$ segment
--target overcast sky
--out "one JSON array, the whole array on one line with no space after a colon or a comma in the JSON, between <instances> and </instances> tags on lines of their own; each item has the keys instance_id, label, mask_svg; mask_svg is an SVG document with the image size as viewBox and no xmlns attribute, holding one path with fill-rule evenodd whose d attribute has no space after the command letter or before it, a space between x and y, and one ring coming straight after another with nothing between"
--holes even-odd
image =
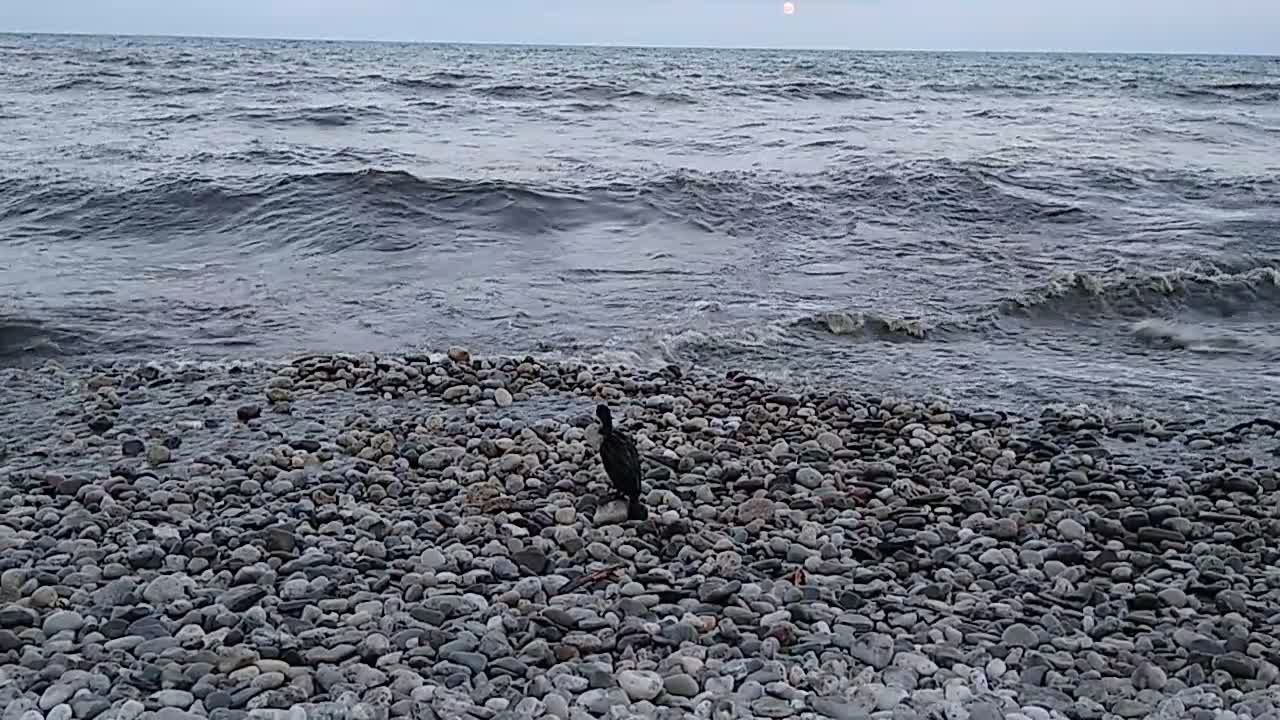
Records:
<instances>
[{"instance_id":1,"label":"overcast sky","mask_svg":"<svg viewBox=\"0 0 1280 720\"><path fill-rule=\"evenodd\" d=\"M782 47L831 47L877 49L954 49L1257 53L1280 54L1280 0L794 0L795 13L784 15L783 0L337 0L0 0L0 31L144 34L474 42Z\"/></svg>"}]
</instances>

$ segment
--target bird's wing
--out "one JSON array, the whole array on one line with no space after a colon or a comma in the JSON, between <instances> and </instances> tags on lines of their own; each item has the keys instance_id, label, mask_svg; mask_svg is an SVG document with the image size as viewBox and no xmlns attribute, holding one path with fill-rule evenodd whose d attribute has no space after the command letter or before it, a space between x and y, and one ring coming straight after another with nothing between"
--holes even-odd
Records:
<instances>
[{"instance_id":1,"label":"bird's wing","mask_svg":"<svg viewBox=\"0 0 1280 720\"><path fill-rule=\"evenodd\" d=\"M640 479L642 475L639 455L634 443L629 437L621 435L611 435L601 447L601 457L607 473L611 479L624 485L629 489L632 484L638 491Z\"/></svg>"},{"instance_id":2,"label":"bird's wing","mask_svg":"<svg viewBox=\"0 0 1280 720\"><path fill-rule=\"evenodd\" d=\"M637 447L633 439L628 436L622 436L624 447L628 463L635 468L638 472L641 466L641 462Z\"/></svg>"}]
</instances>

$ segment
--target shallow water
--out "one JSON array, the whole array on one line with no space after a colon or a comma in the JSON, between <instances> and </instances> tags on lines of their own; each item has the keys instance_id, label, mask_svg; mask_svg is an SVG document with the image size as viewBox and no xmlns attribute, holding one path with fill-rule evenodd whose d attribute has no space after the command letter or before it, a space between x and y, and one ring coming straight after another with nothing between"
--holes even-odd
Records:
<instances>
[{"instance_id":1,"label":"shallow water","mask_svg":"<svg viewBox=\"0 0 1280 720\"><path fill-rule=\"evenodd\" d=\"M121 355L270 356L302 350L406 350L464 343L479 352L542 353L617 361L744 369L779 379L826 382L1017 408L1056 402L1139 408L1162 415L1269 414L1280 393L1280 129L1280 58L1248 58L598 49L98 38L0 35L0 363L97 359Z\"/></svg>"}]
</instances>

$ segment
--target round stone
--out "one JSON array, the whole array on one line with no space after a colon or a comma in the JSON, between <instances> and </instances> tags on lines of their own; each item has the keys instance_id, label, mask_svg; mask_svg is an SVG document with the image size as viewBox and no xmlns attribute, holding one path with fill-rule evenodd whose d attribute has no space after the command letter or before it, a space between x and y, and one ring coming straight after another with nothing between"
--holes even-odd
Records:
<instances>
[{"instance_id":1,"label":"round stone","mask_svg":"<svg viewBox=\"0 0 1280 720\"><path fill-rule=\"evenodd\" d=\"M1063 518L1058 522L1057 527L1058 532L1065 540L1075 542L1084 541L1087 537L1087 532L1083 525L1071 518Z\"/></svg>"},{"instance_id":2,"label":"round stone","mask_svg":"<svg viewBox=\"0 0 1280 720\"><path fill-rule=\"evenodd\" d=\"M653 700L664 690L663 678L655 672L647 671L626 670L618 673L617 678L618 685L632 701Z\"/></svg>"}]
</instances>

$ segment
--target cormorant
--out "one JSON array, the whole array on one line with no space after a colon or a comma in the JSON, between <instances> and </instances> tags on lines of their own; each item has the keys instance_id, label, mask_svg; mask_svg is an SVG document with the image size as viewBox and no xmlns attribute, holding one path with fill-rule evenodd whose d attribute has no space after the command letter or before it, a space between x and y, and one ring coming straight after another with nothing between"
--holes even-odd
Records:
<instances>
[{"instance_id":1,"label":"cormorant","mask_svg":"<svg viewBox=\"0 0 1280 720\"><path fill-rule=\"evenodd\" d=\"M635 443L630 437L614 428L610 409L607 404L598 404L596 413L601 425L601 440L599 451L605 470L619 496L628 499L628 520L645 520L648 516L647 510L640 500L642 473L641 463Z\"/></svg>"}]
</instances>

